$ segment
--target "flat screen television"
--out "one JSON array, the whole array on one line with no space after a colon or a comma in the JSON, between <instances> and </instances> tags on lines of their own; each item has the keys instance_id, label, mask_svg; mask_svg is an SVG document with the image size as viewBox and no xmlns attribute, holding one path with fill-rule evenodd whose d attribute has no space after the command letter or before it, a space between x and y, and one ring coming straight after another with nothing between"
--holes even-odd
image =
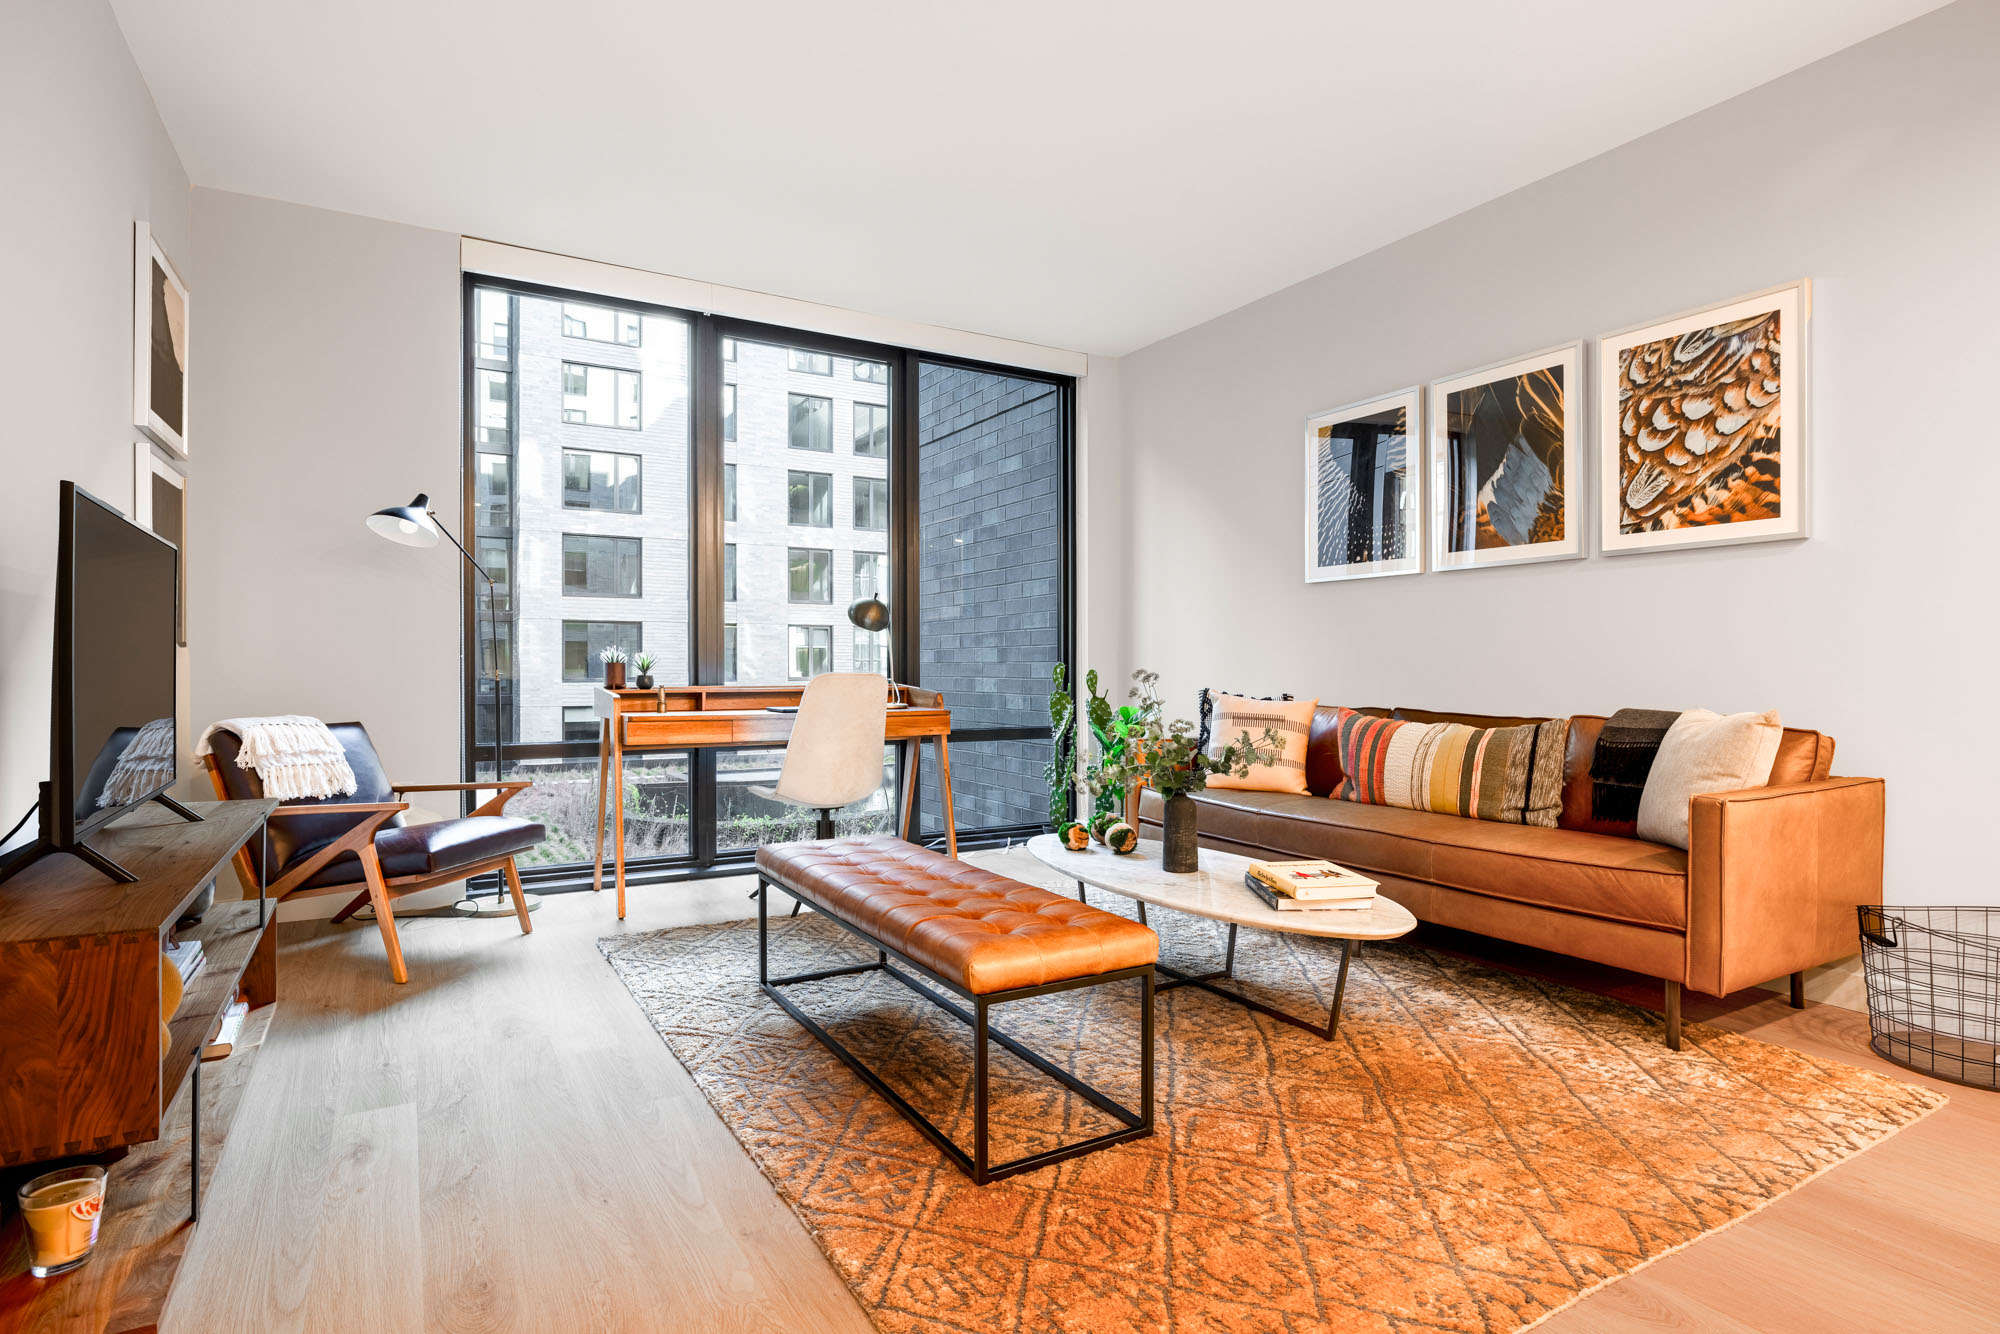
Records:
<instances>
[{"instance_id":1,"label":"flat screen television","mask_svg":"<svg viewBox=\"0 0 2000 1334\"><path fill-rule=\"evenodd\" d=\"M131 877L84 846L84 837L144 803L161 797L177 778L177 647L178 549L67 480L61 484L55 618L51 780L43 805L43 849L72 852L120 879Z\"/></svg>"}]
</instances>

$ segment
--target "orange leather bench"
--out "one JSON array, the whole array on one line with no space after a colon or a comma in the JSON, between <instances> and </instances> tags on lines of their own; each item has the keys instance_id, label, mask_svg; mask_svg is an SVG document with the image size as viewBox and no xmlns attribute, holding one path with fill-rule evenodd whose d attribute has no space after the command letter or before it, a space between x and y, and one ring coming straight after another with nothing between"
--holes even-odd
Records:
<instances>
[{"instance_id":1,"label":"orange leather bench","mask_svg":"<svg viewBox=\"0 0 2000 1334\"><path fill-rule=\"evenodd\" d=\"M761 987L978 1183L1036 1169L1153 1132L1153 997L1158 938L1147 926L991 872L894 837L884 836L765 846L757 852ZM968 1155L779 989L879 969L974 1029L974 1147ZM1131 980L1141 984L1140 1107L1130 1110L990 1025L990 1007L1055 992ZM996 1165L988 1161L988 1044L990 1038L1123 1123L1102 1135ZM777 978L770 977L768 891L775 886L876 949L876 961ZM953 1003L941 990L971 1005Z\"/></svg>"}]
</instances>

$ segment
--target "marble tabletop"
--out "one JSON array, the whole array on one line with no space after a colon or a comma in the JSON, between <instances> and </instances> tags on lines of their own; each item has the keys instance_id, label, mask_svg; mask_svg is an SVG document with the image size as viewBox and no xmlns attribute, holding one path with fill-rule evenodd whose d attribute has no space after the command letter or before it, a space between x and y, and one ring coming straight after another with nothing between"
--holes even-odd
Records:
<instances>
[{"instance_id":1,"label":"marble tabletop","mask_svg":"<svg viewBox=\"0 0 2000 1334\"><path fill-rule=\"evenodd\" d=\"M1039 861L1072 880L1147 903L1220 921L1259 929L1323 937L1362 940L1396 939L1414 929L1417 921L1409 911L1385 896L1365 910L1276 910L1267 906L1242 883L1250 858L1205 848L1200 851L1200 871L1172 874L1161 867L1159 842L1142 841L1135 852L1122 856L1095 842L1082 852L1068 850L1053 833L1031 838L1027 848Z\"/></svg>"}]
</instances>

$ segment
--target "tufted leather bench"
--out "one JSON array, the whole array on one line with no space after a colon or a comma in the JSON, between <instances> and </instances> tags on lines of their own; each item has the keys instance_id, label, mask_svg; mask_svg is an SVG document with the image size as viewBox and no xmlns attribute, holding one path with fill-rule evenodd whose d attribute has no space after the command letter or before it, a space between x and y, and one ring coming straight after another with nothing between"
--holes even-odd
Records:
<instances>
[{"instance_id":1,"label":"tufted leather bench","mask_svg":"<svg viewBox=\"0 0 2000 1334\"><path fill-rule=\"evenodd\" d=\"M977 1183L1035 1169L1152 1132L1154 967L1158 954L1158 936L1142 924L999 875L894 837L884 836L765 846L757 853L761 988L883 1096ZM974 1149L967 1154L781 992L780 988L880 969L974 1028ZM1140 1110L1131 1111L990 1026L988 1011L994 1005L1080 987L1128 981L1141 983ZM990 1038L1122 1122L1122 1127L1087 1140L997 1165L988 1163L987 1044ZM781 889L877 949L876 962L776 978L770 977L768 889ZM957 995L972 1007L955 1004L933 988Z\"/></svg>"}]
</instances>

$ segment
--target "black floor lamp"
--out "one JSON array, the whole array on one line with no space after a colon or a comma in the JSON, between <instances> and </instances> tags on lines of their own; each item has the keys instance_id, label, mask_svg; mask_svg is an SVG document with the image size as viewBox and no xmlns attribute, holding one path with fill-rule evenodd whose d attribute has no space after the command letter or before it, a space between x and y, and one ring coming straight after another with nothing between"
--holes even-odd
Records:
<instances>
[{"instance_id":1,"label":"black floor lamp","mask_svg":"<svg viewBox=\"0 0 2000 1334\"><path fill-rule=\"evenodd\" d=\"M873 633L886 633L891 627L891 616L888 606L878 598L871 597L855 601L847 611L851 623L863 631ZM893 703L900 698L894 682L892 646L886 637L884 643L885 677L888 682Z\"/></svg>"},{"instance_id":2,"label":"black floor lamp","mask_svg":"<svg viewBox=\"0 0 2000 1334\"><path fill-rule=\"evenodd\" d=\"M495 782L503 780L504 705L495 609L496 584L491 574L481 566L454 536L439 523L426 493L419 493L408 505L385 508L370 515L365 522L372 531L398 544L422 548L435 547L441 533L459 552L466 562L486 581L487 595L482 623L488 629L492 648L488 661L495 702L493 754ZM473 899L468 885L466 896L453 907L463 915L496 916L513 911L497 885L490 904ZM540 907L539 896L525 895L529 910Z\"/></svg>"}]
</instances>

